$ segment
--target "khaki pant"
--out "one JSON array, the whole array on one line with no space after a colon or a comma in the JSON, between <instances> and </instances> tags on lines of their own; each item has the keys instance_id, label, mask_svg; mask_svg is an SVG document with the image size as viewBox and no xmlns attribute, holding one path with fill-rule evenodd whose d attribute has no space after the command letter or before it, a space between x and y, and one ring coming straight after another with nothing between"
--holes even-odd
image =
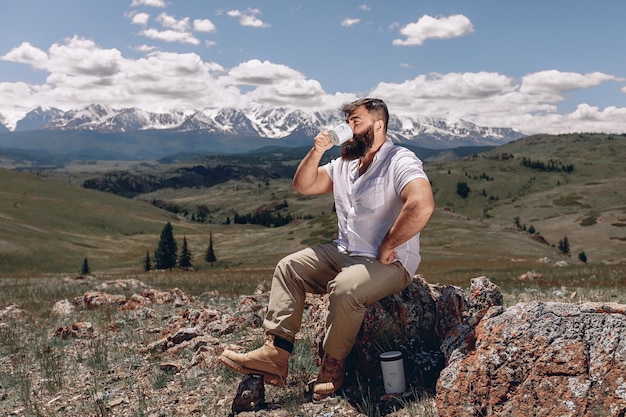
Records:
<instances>
[{"instance_id":1,"label":"khaki pant","mask_svg":"<svg viewBox=\"0 0 626 417\"><path fill-rule=\"evenodd\" d=\"M300 330L306 292L321 294L329 292L329 309L326 324L326 332L323 344L324 351L337 359L345 359L352 349L363 320L366 305L373 303L387 296L400 292L410 284L411 276L398 261L386 266L375 258L354 256L338 252L335 244L325 244L302 250L287 256L280 261L276 267L273 277L267 315L264 322L267 333L278 336L293 343L296 333Z\"/></svg>"}]
</instances>

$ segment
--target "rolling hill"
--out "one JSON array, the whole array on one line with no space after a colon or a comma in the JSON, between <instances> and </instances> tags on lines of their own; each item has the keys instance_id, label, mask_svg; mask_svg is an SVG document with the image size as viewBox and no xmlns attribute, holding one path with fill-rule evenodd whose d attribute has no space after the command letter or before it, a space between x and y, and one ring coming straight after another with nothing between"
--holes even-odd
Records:
<instances>
[{"instance_id":1,"label":"rolling hill","mask_svg":"<svg viewBox=\"0 0 626 417\"><path fill-rule=\"evenodd\" d=\"M142 271L142 259L156 248L162 226L171 221L177 239L187 238L198 267L210 268L201 261L211 233L220 268L266 268L269 272L280 257L302 246L332 239L335 223L330 196L301 197L292 190L287 172L297 164L299 156L292 148L289 152L276 148L259 154L251 153L227 161L224 157L172 158L159 162L128 163L122 167L126 173L170 175L175 169L224 164L235 166L243 174L209 186L159 188L127 198L78 186L90 178L97 178L116 168L96 163L68 165L61 169L34 174L0 169L0 276L20 276L78 272L85 257L94 271ZM454 160L427 162L425 166L432 183L438 209L422 235L424 260L420 272L436 282L466 281L468 276L512 274L534 268L540 258L578 263L577 255L584 251L590 264L605 265L626 263L626 144L624 136L576 134L556 136L533 136ZM260 210L275 210L293 215L296 219L286 226L271 228L257 225L226 223L236 213L250 213ZM565 236L569 241L571 257L561 256L556 246ZM191 219L200 205L206 209L207 221L199 222ZM286 169L272 175L258 174L278 165ZM463 199L457 192L460 183L464 183L470 192ZM544 239L544 244L528 233L531 227ZM166 203L167 211L153 206L156 201Z\"/></svg>"}]
</instances>

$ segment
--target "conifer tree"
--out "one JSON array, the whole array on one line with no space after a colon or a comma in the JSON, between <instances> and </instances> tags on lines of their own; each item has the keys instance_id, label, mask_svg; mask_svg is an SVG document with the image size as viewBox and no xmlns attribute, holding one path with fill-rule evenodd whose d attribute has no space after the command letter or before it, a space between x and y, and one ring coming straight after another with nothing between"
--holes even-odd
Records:
<instances>
[{"instance_id":1,"label":"conifer tree","mask_svg":"<svg viewBox=\"0 0 626 417\"><path fill-rule=\"evenodd\" d=\"M159 244L155 252L155 261L157 269L167 269L171 270L177 264L177 258L178 246L173 234L173 227L169 221L164 227L161 233Z\"/></svg>"},{"instance_id":2,"label":"conifer tree","mask_svg":"<svg viewBox=\"0 0 626 417\"><path fill-rule=\"evenodd\" d=\"M190 249L189 251L188 243L184 235L181 251L179 258L179 264L180 268L187 270L193 269L192 260L192 255Z\"/></svg>"},{"instance_id":3,"label":"conifer tree","mask_svg":"<svg viewBox=\"0 0 626 417\"><path fill-rule=\"evenodd\" d=\"M566 235L562 240L559 241L558 249L564 254L568 255L570 252L569 240L568 239Z\"/></svg>"},{"instance_id":4,"label":"conifer tree","mask_svg":"<svg viewBox=\"0 0 626 417\"><path fill-rule=\"evenodd\" d=\"M147 272L151 270L152 268L152 262L149 251L147 249L146 254L146 256L144 260L144 271Z\"/></svg>"},{"instance_id":5,"label":"conifer tree","mask_svg":"<svg viewBox=\"0 0 626 417\"><path fill-rule=\"evenodd\" d=\"M80 273L82 274L80 275L86 275L90 273L91 271L88 263L88 259L86 258L84 258L83 264L82 264Z\"/></svg>"},{"instance_id":6,"label":"conifer tree","mask_svg":"<svg viewBox=\"0 0 626 417\"><path fill-rule=\"evenodd\" d=\"M211 265L213 267L213 263L217 261L214 251L213 246L212 235L212 231L210 234L210 238L209 245L205 254L205 261Z\"/></svg>"},{"instance_id":7,"label":"conifer tree","mask_svg":"<svg viewBox=\"0 0 626 417\"><path fill-rule=\"evenodd\" d=\"M461 198L465 199L469 196L470 192L470 188L466 182L458 182L457 185L457 193Z\"/></svg>"}]
</instances>

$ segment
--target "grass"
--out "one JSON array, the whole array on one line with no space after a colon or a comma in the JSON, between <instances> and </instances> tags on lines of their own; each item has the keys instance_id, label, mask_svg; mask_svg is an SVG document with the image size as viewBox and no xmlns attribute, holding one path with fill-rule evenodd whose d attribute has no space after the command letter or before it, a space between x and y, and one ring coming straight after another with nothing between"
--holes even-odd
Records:
<instances>
[{"instance_id":1,"label":"grass","mask_svg":"<svg viewBox=\"0 0 626 417\"><path fill-rule=\"evenodd\" d=\"M207 399L194 405L215 416L226 416L239 375L222 367L208 363L182 374L173 374L160 369L163 361L193 361L194 351L183 351L171 358L157 353L142 353L146 347L159 338L167 322L182 314L186 307L157 306L135 311L121 311L110 306L93 309L79 308L69 316L51 315L51 306L61 298L73 299L105 282L120 279L139 279L150 287L166 290L177 287L194 297L196 303L230 315L236 314L239 290L249 295L259 283L267 283L269 271L263 269L234 271L230 268L215 268L210 275L207 271L189 272L177 271L152 274L107 274L84 280L69 279L62 277L1 279L0 306L15 304L23 312L12 318L6 308L0 320L0 387L6 399L0 404L0 413L22 409L28 415L52 415L57 402L65 404L63 415L114 416L115 401L123 401L127 411L124 415L149 415L157 408L174 409L161 402L171 395L189 400L200 396ZM529 265L515 266L514 270L502 264L497 275L492 267L493 281L504 290L506 304L534 300L554 300L571 302L600 301L626 302L625 285L626 270L623 266L579 265L560 268L536 263L534 271L543 276L534 281L522 281L515 277ZM290 363L290 379L286 389L267 388L266 401L293 414L314 416L318 411L306 412L308 401L303 392L307 382L315 376L317 371L311 349L311 336L305 327L296 344L293 359ZM350 404L365 415L376 417L402 412L401 416L435 417L434 399L424 392L413 392L393 402L381 404L367 387L338 400ZM92 323L94 330L93 337L85 339L62 339L50 336L54 330L78 321ZM263 336L259 329L250 329L251 333L235 333L227 336L221 343L247 341L242 349L247 350L262 344ZM460 265L453 281L467 287L470 278L486 271L464 268ZM142 289L120 288L110 292L129 295ZM67 400L79 396L81 401Z\"/></svg>"}]
</instances>

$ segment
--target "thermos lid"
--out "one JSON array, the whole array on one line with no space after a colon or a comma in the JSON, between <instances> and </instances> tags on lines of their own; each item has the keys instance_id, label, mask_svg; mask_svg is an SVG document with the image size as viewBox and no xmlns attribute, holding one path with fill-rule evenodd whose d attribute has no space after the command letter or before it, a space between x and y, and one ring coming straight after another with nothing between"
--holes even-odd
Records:
<instances>
[{"instance_id":1,"label":"thermos lid","mask_svg":"<svg viewBox=\"0 0 626 417\"><path fill-rule=\"evenodd\" d=\"M398 351L389 351L380 354L380 360L383 361L394 361L402 358L402 352Z\"/></svg>"}]
</instances>

